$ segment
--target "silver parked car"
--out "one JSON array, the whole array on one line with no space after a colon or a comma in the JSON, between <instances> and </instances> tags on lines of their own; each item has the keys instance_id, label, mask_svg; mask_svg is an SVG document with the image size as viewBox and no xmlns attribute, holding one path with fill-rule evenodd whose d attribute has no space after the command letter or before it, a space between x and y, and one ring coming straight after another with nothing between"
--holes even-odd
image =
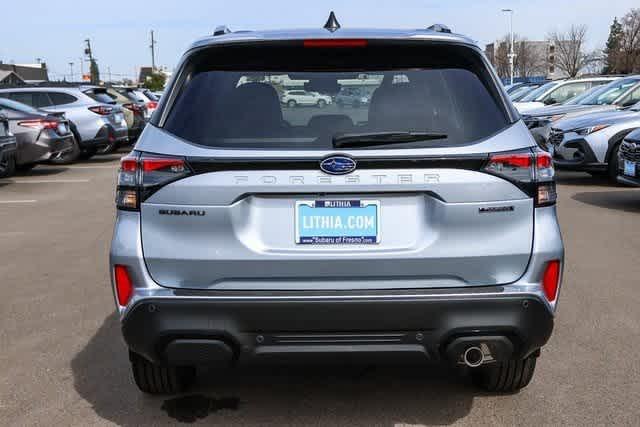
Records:
<instances>
[{"instance_id":1,"label":"silver parked car","mask_svg":"<svg viewBox=\"0 0 640 427\"><path fill-rule=\"evenodd\" d=\"M549 148L556 166L563 169L589 172L593 174L606 174L612 182L616 182L618 171L618 164L620 145L625 137L633 130L640 127L640 102L626 110L597 112L560 120L554 123L549 139Z\"/></svg>"},{"instance_id":2,"label":"silver parked car","mask_svg":"<svg viewBox=\"0 0 640 427\"><path fill-rule=\"evenodd\" d=\"M514 104L520 113L527 113L528 111L543 107L547 105L561 104L575 97L596 86L607 84L618 77L591 77L585 78L551 81L541 86Z\"/></svg>"},{"instance_id":3,"label":"silver parked car","mask_svg":"<svg viewBox=\"0 0 640 427\"><path fill-rule=\"evenodd\" d=\"M555 105L529 111L522 117L542 149L547 149L547 141L553 124L561 119L574 117L588 113L629 108L640 101L640 75L615 80L606 85L595 87L581 95L561 105Z\"/></svg>"},{"instance_id":4,"label":"silver parked car","mask_svg":"<svg viewBox=\"0 0 640 427\"><path fill-rule=\"evenodd\" d=\"M469 367L477 384L491 391L515 391L527 385L533 376L536 360L552 332L564 257L557 217L554 171L549 153L539 150L482 52L473 41L440 25L424 30L337 30L335 25L329 29L219 34L196 41L186 52L156 112L129 156L122 159L117 188L117 215L110 254L113 289L135 381L141 390L151 393L176 392L191 380L198 364L221 366L268 361L410 360ZM341 82L365 73L378 82L369 104L357 109L283 108L277 94L275 70L325 96L336 96Z\"/></svg>"},{"instance_id":5,"label":"silver parked car","mask_svg":"<svg viewBox=\"0 0 640 427\"><path fill-rule=\"evenodd\" d=\"M126 142L128 138L128 128L121 107L99 102L82 92L79 87L69 86L41 86L4 88L0 89L0 97L5 97L51 113L63 113L68 120L77 144L74 150L64 152L49 160L54 163L68 163L73 161L80 155L86 158L93 156L100 148L107 146L114 141Z\"/></svg>"}]
</instances>

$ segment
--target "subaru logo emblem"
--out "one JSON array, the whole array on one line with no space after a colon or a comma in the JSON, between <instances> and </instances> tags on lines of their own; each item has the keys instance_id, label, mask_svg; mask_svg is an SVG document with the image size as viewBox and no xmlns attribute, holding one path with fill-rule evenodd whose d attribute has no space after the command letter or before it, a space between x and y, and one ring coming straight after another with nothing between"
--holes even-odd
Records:
<instances>
[{"instance_id":1,"label":"subaru logo emblem","mask_svg":"<svg viewBox=\"0 0 640 427\"><path fill-rule=\"evenodd\" d=\"M322 171L328 174L336 175L340 175L347 174L353 172L356 168L356 161L349 157L343 156L332 156L325 159L320 162L320 167Z\"/></svg>"}]
</instances>

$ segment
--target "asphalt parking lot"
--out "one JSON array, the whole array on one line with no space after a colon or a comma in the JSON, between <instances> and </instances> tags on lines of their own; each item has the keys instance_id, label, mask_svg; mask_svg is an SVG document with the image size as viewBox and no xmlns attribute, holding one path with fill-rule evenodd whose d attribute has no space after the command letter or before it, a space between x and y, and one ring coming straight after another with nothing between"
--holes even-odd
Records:
<instances>
[{"instance_id":1,"label":"asphalt parking lot","mask_svg":"<svg viewBox=\"0 0 640 427\"><path fill-rule=\"evenodd\" d=\"M613 187L586 174L560 174L559 213L566 247L567 263L555 333L540 359L532 385L516 395L494 395L477 391L467 379L437 367L285 368L259 368L205 373L187 398L145 396L138 392L131 379L126 351L120 336L108 276L107 256L114 216L114 182L121 153L66 167L40 166L29 173L0 181L0 425L153 425L192 421L222 425L517 425L637 425L640 415L640 261L640 189Z\"/></svg>"}]
</instances>

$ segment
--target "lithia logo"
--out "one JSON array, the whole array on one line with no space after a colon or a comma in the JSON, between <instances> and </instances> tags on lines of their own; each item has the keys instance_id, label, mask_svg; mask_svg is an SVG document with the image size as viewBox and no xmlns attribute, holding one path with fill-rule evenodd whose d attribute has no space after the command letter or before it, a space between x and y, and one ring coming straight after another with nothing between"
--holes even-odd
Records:
<instances>
[{"instance_id":1,"label":"lithia logo","mask_svg":"<svg viewBox=\"0 0 640 427\"><path fill-rule=\"evenodd\" d=\"M160 209L159 212L160 215L179 216L205 216L206 214L207 213L203 210L172 210Z\"/></svg>"}]
</instances>

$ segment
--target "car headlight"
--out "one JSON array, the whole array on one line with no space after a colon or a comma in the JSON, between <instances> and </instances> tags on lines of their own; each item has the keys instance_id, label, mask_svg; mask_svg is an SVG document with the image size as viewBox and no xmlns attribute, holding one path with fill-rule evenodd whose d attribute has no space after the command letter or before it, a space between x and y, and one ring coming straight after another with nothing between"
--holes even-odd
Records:
<instances>
[{"instance_id":1,"label":"car headlight","mask_svg":"<svg viewBox=\"0 0 640 427\"><path fill-rule=\"evenodd\" d=\"M593 133L597 132L606 128L610 126L611 125L604 124L600 124L602 125L598 125L576 129L575 132L576 133L583 136L592 134Z\"/></svg>"}]
</instances>

